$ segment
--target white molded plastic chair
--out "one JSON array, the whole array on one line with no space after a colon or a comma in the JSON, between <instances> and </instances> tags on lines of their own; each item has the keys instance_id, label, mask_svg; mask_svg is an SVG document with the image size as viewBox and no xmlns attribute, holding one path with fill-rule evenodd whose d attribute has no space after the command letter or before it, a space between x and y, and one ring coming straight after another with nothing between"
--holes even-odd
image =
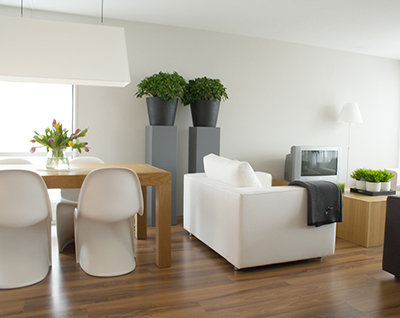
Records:
<instances>
[{"instance_id":1,"label":"white molded plastic chair","mask_svg":"<svg viewBox=\"0 0 400 318\"><path fill-rule=\"evenodd\" d=\"M56 217L57 233L59 252L62 252L68 244L74 242L74 211L77 205L80 189L61 189L61 201L57 204L56 209ZM105 162L100 159L95 157L88 157L78 157L71 160L70 164L100 164Z\"/></svg>"},{"instance_id":2,"label":"white molded plastic chair","mask_svg":"<svg viewBox=\"0 0 400 318\"><path fill-rule=\"evenodd\" d=\"M6 158L4 159L0 159L0 164L33 164L28 160L20 158Z\"/></svg>"},{"instance_id":3,"label":"white molded plastic chair","mask_svg":"<svg viewBox=\"0 0 400 318\"><path fill-rule=\"evenodd\" d=\"M143 201L141 185L137 175L132 169L113 167L96 169L87 175L82 186L75 215L75 247L76 261L87 274L100 277L115 276L126 274L134 270L136 266L134 244L134 215L138 213L143 216Z\"/></svg>"},{"instance_id":4,"label":"white molded plastic chair","mask_svg":"<svg viewBox=\"0 0 400 318\"><path fill-rule=\"evenodd\" d=\"M16 288L34 284L44 279L48 273L51 263L51 207L46 186L42 178L35 172L24 170L4 170L0 172L0 289Z\"/></svg>"}]
</instances>

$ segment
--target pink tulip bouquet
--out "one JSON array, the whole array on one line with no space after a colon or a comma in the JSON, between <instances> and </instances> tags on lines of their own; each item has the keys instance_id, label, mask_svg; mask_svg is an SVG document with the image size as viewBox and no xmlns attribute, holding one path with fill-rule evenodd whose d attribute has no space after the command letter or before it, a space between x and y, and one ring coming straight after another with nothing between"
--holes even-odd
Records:
<instances>
[{"instance_id":1,"label":"pink tulip bouquet","mask_svg":"<svg viewBox=\"0 0 400 318\"><path fill-rule=\"evenodd\" d=\"M85 130L76 129L76 131L68 136L68 130L62 128L62 124L61 124L54 119L52 124L52 128L46 128L44 136L40 134L35 131L35 134L31 140L32 143L37 143L41 145L37 147L32 147L30 150L31 153L34 153L38 147L46 147L48 152L51 148L51 150L62 150L71 147L78 150L80 154L83 148L87 152L89 152L88 142L82 142L78 139L85 136L89 128L83 129Z\"/></svg>"}]
</instances>

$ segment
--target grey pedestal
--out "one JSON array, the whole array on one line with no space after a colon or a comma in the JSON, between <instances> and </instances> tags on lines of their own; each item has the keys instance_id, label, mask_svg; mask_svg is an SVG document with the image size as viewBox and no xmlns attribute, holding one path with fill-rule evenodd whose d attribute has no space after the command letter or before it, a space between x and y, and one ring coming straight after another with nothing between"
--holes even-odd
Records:
<instances>
[{"instance_id":1,"label":"grey pedestal","mask_svg":"<svg viewBox=\"0 0 400 318\"><path fill-rule=\"evenodd\" d=\"M189 127L189 173L204 172L203 157L209 153L213 153L219 156L220 148L220 127Z\"/></svg>"},{"instance_id":2,"label":"grey pedestal","mask_svg":"<svg viewBox=\"0 0 400 318\"><path fill-rule=\"evenodd\" d=\"M177 127L173 126L146 126L145 135L146 146L145 153L145 162L149 164L167 171L171 172L171 225L177 225L177 219L176 207L177 203L176 185L177 175ZM155 187L148 187L147 192L147 221L148 225L154 227L156 222L155 213L155 201L156 197L155 192Z\"/></svg>"}]
</instances>

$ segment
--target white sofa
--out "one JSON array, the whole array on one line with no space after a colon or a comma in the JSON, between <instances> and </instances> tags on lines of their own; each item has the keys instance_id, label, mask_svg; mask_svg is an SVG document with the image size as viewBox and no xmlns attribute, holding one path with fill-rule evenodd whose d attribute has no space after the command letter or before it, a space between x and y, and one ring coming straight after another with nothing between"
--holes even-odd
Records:
<instances>
[{"instance_id":1,"label":"white sofa","mask_svg":"<svg viewBox=\"0 0 400 318\"><path fill-rule=\"evenodd\" d=\"M319 227L307 226L307 193L305 188L290 186L271 187L272 179L270 174L259 172L254 172L248 163L235 161L213 155L209 155L204 158L205 173L185 174L184 179L184 228L193 235L223 257L237 269L321 257L334 254L335 246L336 224L329 224Z\"/></svg>"}]
</instances>

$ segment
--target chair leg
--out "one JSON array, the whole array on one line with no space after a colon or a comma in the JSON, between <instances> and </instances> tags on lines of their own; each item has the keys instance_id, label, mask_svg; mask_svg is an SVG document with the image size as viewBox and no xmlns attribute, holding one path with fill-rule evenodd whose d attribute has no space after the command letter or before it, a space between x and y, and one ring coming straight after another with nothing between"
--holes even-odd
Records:
<instances>
[{"instance_id":1,"label":"chair leg","mask_svg":"<svg viewBox=\"0 0 400 318\"><path fill-rule=\"evenodd\" d=\"M56 213L56 219L57 235L59 251L61 253L65 247L74 241L74 210L76 207L76 203L72 202L66 202L62 201L57 204Z\"/></svg>"}]
</instances>

